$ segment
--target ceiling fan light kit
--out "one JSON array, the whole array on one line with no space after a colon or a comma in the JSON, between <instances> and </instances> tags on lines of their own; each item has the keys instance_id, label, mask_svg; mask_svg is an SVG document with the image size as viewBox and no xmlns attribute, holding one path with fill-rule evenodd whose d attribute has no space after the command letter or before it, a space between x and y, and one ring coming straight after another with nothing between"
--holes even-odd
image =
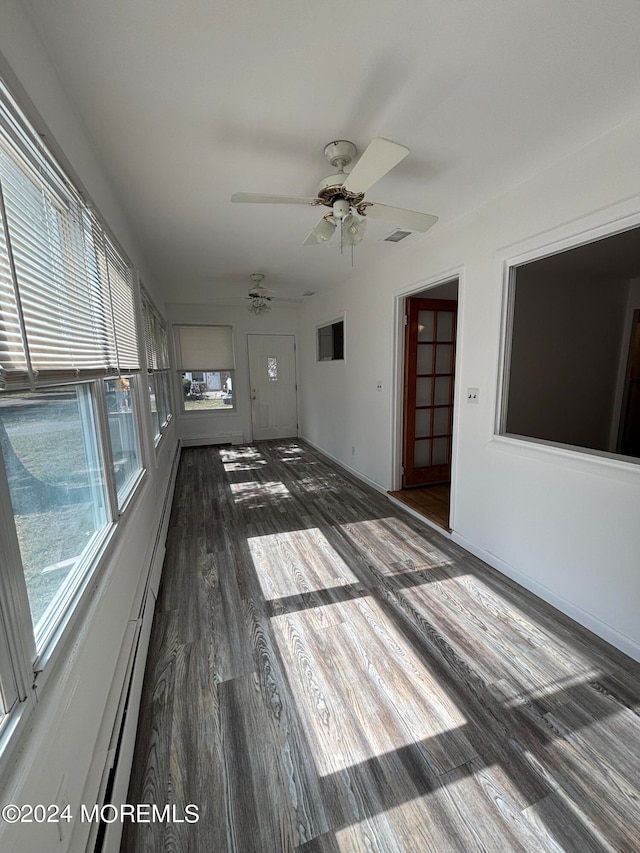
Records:
<instances>
[{"instance_id":1,"label":"ceiling fan light kit","mask_svg":"<svg viewBox=\"0 0 640 853\"><path fill-rule=\"evenodd\" d=\"M325 214L304 241L303 245L327 244L339 229L340 247L357 245L363 239L366 222L364 217L368 215L391 222L396 226L424 233L437 221L438 217L432 215L364 200L365 193L410 153L405 146L383 138L374 138L348 175L344 170L358 153L354 143L344 140L332 141L325 146L324 153L327 161L339 171L321 180L315 198L304 197L237 193L232 196L230 201L238 203L304 204L317 206L322 205L331 208L331 214Z\"/></svg>"}]
</instances>

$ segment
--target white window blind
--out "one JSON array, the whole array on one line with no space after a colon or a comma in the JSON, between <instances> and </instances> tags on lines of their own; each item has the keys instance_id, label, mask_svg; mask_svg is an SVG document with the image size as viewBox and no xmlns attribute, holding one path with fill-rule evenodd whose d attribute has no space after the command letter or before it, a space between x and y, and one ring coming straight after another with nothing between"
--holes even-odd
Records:
<instances>
[{"instance_id":1,"label":"white window blind","mask_svg":"<svg viewBox=\"0 0 640 853\"><path fill-rule=\"evenodd\" d=\"M71 380L139 369L131 269L100 222L62 172L4 86L0 84L0 387L37 387Z\"/></svg>"},{"instance_id":2,"label":"white window blind","mask_svg":"<svg viewBox=\"0 0 640 853\"><path fill-rule=\"evenodd\" d=\"M168 369L170 365L168 353L167 327L165 322L155 307L144 287L141 285L141 296L144 327L144 337L148 372Z\"/></svg>"},{"instance_id":3,"label":"white window blind","mask_svg":"<svg viewBox=\"0 0 640 853\"><path fill-rule=\"evenodd\" d=\"M176 343L177 366L179 371L210 371L233 370L235 366L232 335L232 326L179 325L174 327Z\"/></svg>"}]
</instances>

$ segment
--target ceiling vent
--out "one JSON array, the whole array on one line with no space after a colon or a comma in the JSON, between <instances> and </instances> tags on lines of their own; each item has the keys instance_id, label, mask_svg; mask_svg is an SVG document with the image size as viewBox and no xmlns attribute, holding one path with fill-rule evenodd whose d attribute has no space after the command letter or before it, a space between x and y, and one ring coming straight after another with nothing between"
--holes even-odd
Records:
<instances>
[{"instance_id":1,"label":"ceiling vent","mask_svg":"<svg viewBox=\"0 0 640 853\"><path fill-rule=\"evenodd\" d=\"M397 243L409 236L413 232L405 230L397 229L382 240L384 241Z\"/></svg>"}]
</instances>

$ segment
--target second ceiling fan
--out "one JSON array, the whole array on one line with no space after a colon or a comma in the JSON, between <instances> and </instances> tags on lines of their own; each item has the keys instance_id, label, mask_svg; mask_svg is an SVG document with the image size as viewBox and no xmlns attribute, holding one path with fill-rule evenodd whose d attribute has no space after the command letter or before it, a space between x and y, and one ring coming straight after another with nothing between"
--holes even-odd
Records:
<instances>
[{"instance_id":1,"label":"second ceiling fan","mask_svg":"<svg viewBox=\"0 0 640 853\"><path fill-rule=\"evenodd\" d=\"M304 241L304 245L327 243L337 231L340 237L340 245L355 245L362 240L366 223L365 216L386 220L398 227L412 231L425 232L438 220L437 216L364 200L365 193L409 154L409 148L384 138L374 138L349 174L344 171L357 154L356 145L346 140L331 141L324 149L324 155L337 172L324 178L319 185L316 197L306 197L241 193L232 194L231 201L237 203L288 204L323 205L330 208Z\"/></svg>"}]
</instances>

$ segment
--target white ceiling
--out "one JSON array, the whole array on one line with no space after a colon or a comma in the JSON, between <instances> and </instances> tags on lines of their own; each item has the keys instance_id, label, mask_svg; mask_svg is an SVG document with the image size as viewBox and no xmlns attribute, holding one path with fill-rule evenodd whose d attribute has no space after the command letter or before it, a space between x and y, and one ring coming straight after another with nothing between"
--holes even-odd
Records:
<instances>
[{"instance_id":1,"label":"white ceiling","mask_svg":"<svg viewBox=\"0 0 640 853\"><path fill-rule=\"evenodd\" d=\"M267 273L265 284L286 299L300 297L304 291L325 289L389 255L401 253L430 235L413 235L398 245L379 242L394 226L371 220L352 269L350 254L329 247L300 245L321 214L315 207L230 204L233 191L314 196L318 180L332 171L322 154L326 142L348 138L362 151L375 135L407 144L412 153L367 194L368 199L439 215L434 231L640 112L640 2L633 0L321 0L55 0L24 0L112 182L167 301L200 301L244 294L252 272Z\"/></svg>"}]
</instances>

